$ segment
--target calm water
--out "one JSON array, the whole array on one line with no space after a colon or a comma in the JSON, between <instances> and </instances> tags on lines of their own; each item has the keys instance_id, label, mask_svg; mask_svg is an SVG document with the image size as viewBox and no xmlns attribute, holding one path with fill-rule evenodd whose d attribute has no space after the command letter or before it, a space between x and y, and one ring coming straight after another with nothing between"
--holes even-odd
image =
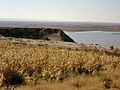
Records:
<instances>
[{"instance_id":1,"label":"calm water","mask_svg":"<svg viewBox=\"0 0 120 90\"><path fill-rule=\"evenodd\" d=\"M96 31L88 31L84 32L64 32L76 41L76 42L86 44L97 44L107 47L112 46L119 47L120 49L120 32L110 32Z\"/></svg>"}]
</instances>

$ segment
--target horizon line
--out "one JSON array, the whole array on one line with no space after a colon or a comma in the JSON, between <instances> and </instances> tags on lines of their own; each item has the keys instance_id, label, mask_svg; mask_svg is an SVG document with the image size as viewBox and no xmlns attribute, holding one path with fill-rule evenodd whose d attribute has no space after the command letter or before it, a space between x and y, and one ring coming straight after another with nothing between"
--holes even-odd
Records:
<instances>
[{"instance_id":1,"label":"horizon line","mask_svg":"<svg viewBox=\"0 0 120 90\"><path fill-rule=\"evenodd\" d=\"M67 20L48 20L36 19L22 18L0 18L0 21L27 21L25 22L29 21L33 22L31 21L35 22L33 21L38 22L70 22L73 23L71 22L76 23L120 23L120 21L101 21L103 20L99 21L91 21L83 20L79 21Z\"/></svg>"}]
</instances>

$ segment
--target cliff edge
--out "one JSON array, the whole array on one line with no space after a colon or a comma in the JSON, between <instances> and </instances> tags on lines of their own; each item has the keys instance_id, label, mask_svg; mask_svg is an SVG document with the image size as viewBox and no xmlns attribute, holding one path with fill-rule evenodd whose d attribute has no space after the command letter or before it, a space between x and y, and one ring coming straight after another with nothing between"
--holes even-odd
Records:
<instances>
[{"instance_id":1,"label":"cliff edge","mask_svg":"<svg viewBox=\"0 0 120 90\"><path fill-rule=\"evenodd\" d=\"M64 33L64 31L59 29L45 28L14 28L8 27L6 28L0 28L0 35L6 37L20 38L33 39L45 40L52 41L59 41L72 42L76 42L74 40Z\"/></svg>"}]
</instances>

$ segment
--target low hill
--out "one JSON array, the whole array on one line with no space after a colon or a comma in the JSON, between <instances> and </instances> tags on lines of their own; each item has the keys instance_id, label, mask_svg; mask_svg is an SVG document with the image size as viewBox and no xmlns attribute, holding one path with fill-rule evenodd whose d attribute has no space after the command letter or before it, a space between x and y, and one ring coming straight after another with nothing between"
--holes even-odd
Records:
<instances>
[{"instance_id":1,"label":"low hill","mask_svg":"<svg viewBox=\"0 0 120 90\"><path fill-rule=\"evenodd\" d=\"M57 41L61 41L70 42L74 42L74 40L64 33L63 30L58 29L46 28L14 28L9 27L5 28L0 28L0 35L6 37L22 38L31 39L38 39L42 40Z\"/></svg>"}]
</instances>

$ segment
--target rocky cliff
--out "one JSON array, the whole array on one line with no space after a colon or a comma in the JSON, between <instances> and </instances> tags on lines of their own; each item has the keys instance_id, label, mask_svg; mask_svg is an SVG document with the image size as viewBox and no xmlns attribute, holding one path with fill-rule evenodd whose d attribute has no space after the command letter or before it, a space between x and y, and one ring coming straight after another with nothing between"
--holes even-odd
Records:
<instances>
[{"instance_id":1,"label":"rocky cliff","mask_svg":"<svg viewBox=\"0 0 120 90\"><path fill-rule=\"evenodd\" d=\"M0 35L6 37L22 38L31 39L36 39L47 40L51 41L49 40L54 41L63 41L70 42L74 42L74 40L64 33L63 30L58 29L46 28L0 28Z\"/></svg>"}]
</instances>

